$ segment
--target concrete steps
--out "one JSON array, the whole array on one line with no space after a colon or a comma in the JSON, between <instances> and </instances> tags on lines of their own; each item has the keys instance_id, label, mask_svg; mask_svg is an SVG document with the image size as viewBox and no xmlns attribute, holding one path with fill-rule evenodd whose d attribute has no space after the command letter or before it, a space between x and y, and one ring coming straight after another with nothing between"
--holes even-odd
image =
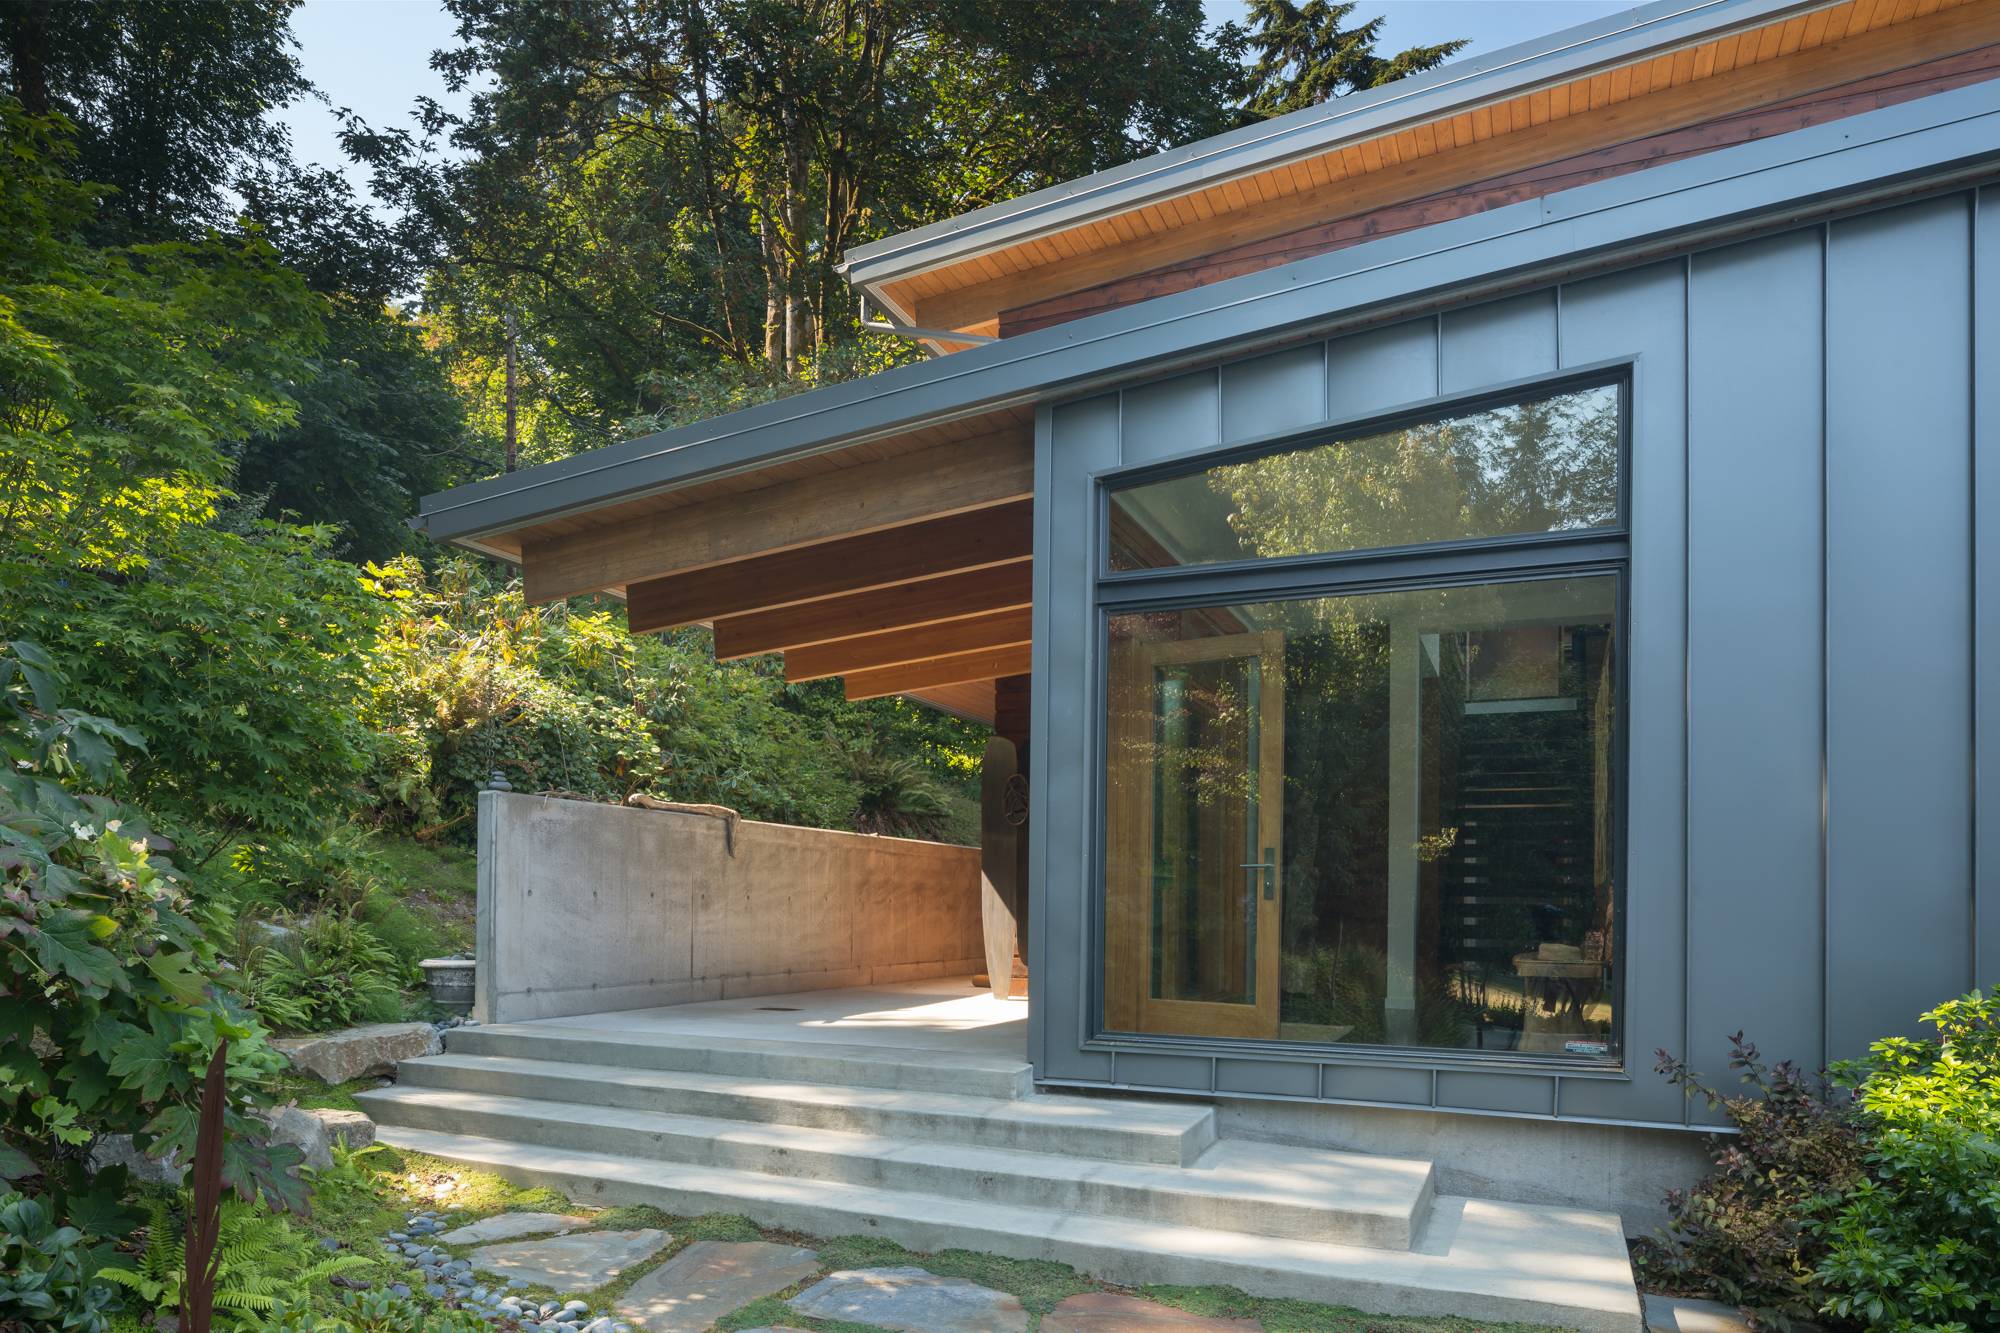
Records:
<instances>
[{"instance_id":1,"label":"concrete steps","mask_svg":"<svg viewBox=\"0 0 2000 1333\"><path fill-rule=\"evenodd\" d=\"M1437 1197L1430 1163L1219 1139L1211 1106L1169 1099L1036 1094L1025 1062L963 1050L745 1039L728 1032L684 1033L516 1024L452 1030L445 1054L402 1062L395 1086L360 1095L383 1141L562 1190L580 1201L648 1203L679 1214L725 1211L812 1235L879 1233L917 1249L963 1248L1063 1262L1117 1283L1228 1283L1254 1292L1354 1305L1373 1311L1545 1322L1589 1329L1637 1329L1639 1306L1615 1215Z\"/></svg>"},{"instance_id":2,"label":"concrete steps","mask_svg":"<svg viewBox=\"0 0 2000 1333\"><path fill-rule=\"evenodd\" d=\"M782 1083L733 1075L661 1071L450 1052L399 1066L398 1081L406 1085L696 1116L883 1135L890 1137L1118 1161L1188 1165L1216 1139L1213 1108L1174 1102L1062 1097L998 1098L949 1093L917 1092L817 1083Z\"/></svg>"},{"instance_id":3,"label":"concrete steps","mask_svg":"<svg viewBox=\"0 0 2000 1333\"><path fill-rule=\"evenodd\" d=\"M1605 1214L1439 1197L1422 1241L1412 1250L1398 1251L1073 1213L746 1171L659 1162L392 1125L380 1130L383 1142L497 1173L524 1184L545 1185L588 1203L646 1203L677 1214L732 1212L761 1223L818 1235L879 1234L918 1251L964 1248L1018 1258L1053 1260L1119 1283L1225 1284L1267 1295L1343 1304L1385 1314L1437 1315L1556 1324L1589 1332L1639 1333L1639 1307L1617 1218Z\"/></svg>"},{"instance_id":4,"label":"concrete steps","mask_svg":"<svg viewBox=\"0 0 2000 1333\"><path fill-rule=\"evenodd\" d=\"M1314 1153L1252 1143L1218 1143L1203 1154L1196 1169L897 1138L884 1135L561 1103L426 1087L402 1086L364 1095L371 1116L400 1126L612 1155L1075 1213L1153 1220L1209 1229L1407 1250L1432 1199L1430 1164L1333 1153Z\"/></svg>"}]
</instances>

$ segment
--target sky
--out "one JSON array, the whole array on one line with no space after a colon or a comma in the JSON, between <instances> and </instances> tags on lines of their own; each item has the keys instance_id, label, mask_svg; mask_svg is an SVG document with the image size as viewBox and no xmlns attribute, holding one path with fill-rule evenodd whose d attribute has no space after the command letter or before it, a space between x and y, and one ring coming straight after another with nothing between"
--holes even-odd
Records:
<instances>
[{"instance_id":1,"label":"sky","mask_svg":"<svg viewBox=\"0 0 2000 1333\"><path fill-rule=\"evenodd\" d=\"M344 167L364 198L367 191L365 175L344 162L339 150L333 108L346 106L377 128L415 125L410 111L417 96L431 96L449 107L462 106L464 98L450 94L428 63L431 51L453 44L454 24L437 0L306 0L291 21L306 74L325 95L326 103L308 100L291 105L283 113L300 160ZM1361 13L1385 15L1385 51L1461 37L1472 41L1463 55L1480 54L1631 7L1625 0L1380 0L1363 4ZM1242 16L1246 0L1204 0L1204 7L1215 23Z\"/></svg>"}]
</instances>

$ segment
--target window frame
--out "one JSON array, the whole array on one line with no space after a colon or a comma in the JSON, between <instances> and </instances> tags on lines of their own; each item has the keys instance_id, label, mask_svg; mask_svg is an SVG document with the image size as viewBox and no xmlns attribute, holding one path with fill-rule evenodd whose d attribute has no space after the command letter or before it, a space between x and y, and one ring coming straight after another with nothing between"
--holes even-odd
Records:
<instances>
[{"instance_id":1,"label":"window frame","mask_svg":"<svg viewBox=\"0 0 2000 1333\"><path fill-rule=\"evenodd\" d=\"M1092 932L1083 1049L1220 1057L1228 1055L1297 1061L1629 1078L1627 847L1629 762L1632 426L1635 364L1625 359L1518 381L1477 393L1440 395L1369 416L1317 424L1187 456L1094 473L1091 724L1092 786L1088 924ZM1614 580L1614 624L1611 850L1613 900L1611 1051L1601 1058L1551 1053L1144 1033L1107 1029L1105 1021L1109 703L1109 636L1112 617L1126 613L1607 575ZM1618 517L1616 525L1391 547L1123 571L1110 569L1110 504L1115 490L1351 437L1602 386L1618 389Z\"/></svg>"}]
</instances>

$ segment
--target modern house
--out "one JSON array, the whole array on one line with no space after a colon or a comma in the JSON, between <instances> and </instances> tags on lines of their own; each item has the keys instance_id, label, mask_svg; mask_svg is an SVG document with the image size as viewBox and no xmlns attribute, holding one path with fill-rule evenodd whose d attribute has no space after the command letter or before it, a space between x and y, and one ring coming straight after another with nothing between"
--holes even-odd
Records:
<instances>
[{"instance_id":1,"label":"modern house","mask_svg":"<svg viewBox=\"0 0 2000 1333\"><path fill-rule=\"evenodd\" d=\"M495 792L482 807L482 1025L370 1101L389 1138L597 1196L1063 1260L1122 1281L1209 1281L1359 1305L1633 1329L1638 1317L1621 1239L1698 1170L1707 1112L1653 1072L1662 1049L1725 1081L1729 1033L1809 1066L1852 1055L2000 967L2000 365L2000 0L1667 0L860 247L845 262L860 299L936 353L921 363L427 498L420 528L520 565L531 600L621 595L634 633L706 623L722 658L781 652L789 679L841 676L851 697L903 694L995 725L980 852Z\"/></svg>"}]
</instances>

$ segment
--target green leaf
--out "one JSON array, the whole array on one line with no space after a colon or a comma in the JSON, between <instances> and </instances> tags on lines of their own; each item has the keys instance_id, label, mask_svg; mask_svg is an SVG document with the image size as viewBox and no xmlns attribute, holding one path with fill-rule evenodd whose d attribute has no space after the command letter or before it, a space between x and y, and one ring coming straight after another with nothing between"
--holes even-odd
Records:
<instances>
[{"instance_id":1,"label":"green leaf","mask_svg":"<svg viewBox=\"0 0 2000 1333\"><path fill-rule=\"evenodd\" d=\"M11 1182L16 1179L35 1173L37 1169L36 1164L24 1154L4 1142L0 1142L0 1181Z\"/></svg>"},{"instance_id":2,"label":"green leaf","mask_svg":"<svg viewBox=\"0 0 2000 1333\"><path fill-rule=\"evenodd\" d=\"M88 991L129 990L129 982L119 961L112 953L93 942L99 928L96 914L61 908L48 914L29 938L38 962L47 972L68 977Z\"/></svg>"},{"instance_id":3,"label":"green leaf","mask_svg":"<svg viewBox=\"0 0 2000 1333\"><path fill-rule=\"evenodd\" d=\"M109 1071L147 1103L158 1102L174 1084L186 1075L186 1066L174 1053L167 1041L158 1034L134 1028L110 1058Z\"/></svg>"}]
</instances>

